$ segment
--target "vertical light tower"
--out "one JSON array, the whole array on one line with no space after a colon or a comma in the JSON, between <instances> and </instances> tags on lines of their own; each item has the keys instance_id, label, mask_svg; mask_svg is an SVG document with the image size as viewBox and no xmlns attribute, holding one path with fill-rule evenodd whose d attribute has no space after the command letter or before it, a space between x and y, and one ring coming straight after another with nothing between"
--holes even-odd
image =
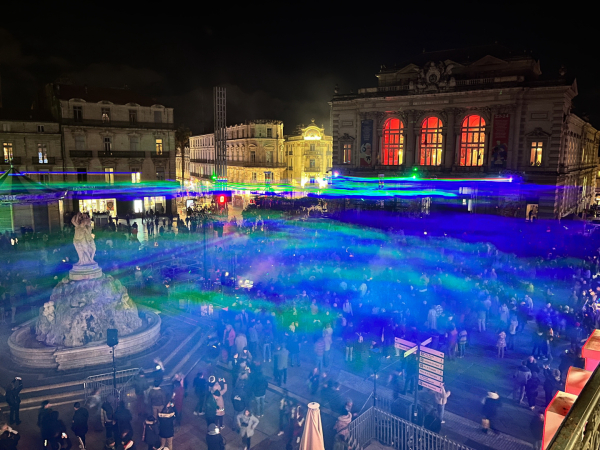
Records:
<instances>
[{"instance_id":1,"label":"vertical light tower","mask_svg":"<svg viewBox=\"0 0 600 450\"><path fill-rule=\"evenodd\" d=\"M214 87L214 138L215 160L215 174L217 178L217 189L226 189L227 175L226 144L226 89L221 87Z\"/></svg>"}]
</instances>

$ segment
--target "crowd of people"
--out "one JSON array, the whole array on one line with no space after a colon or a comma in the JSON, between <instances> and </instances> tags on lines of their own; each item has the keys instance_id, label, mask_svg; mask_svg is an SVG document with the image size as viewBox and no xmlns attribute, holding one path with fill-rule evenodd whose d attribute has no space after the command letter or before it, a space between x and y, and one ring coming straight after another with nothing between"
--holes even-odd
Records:
<instances>
[{"instance_id":1,"label":"crowd of people","mask_svg":"<svg viewBox=\"0 0 600 450\"><path fill-rule=\"evenodd\" d=\"M338 449L347 446L348 427L357 411L351 399L339 396L339 381L329 378L336 348L341 351L349 371L367 369L369 361L398 359L389 381L395 400L417 389L418 364L415 355L404 358L395 346L395 338L416 342L432 337L431 348L444 352L448 361L470 357L473 335L496 335L497 358L518 357L525 360L514 373L507 367L514 382L513 401L533 410L531 426L534 441L538 442L540 412L564 381L569 366L582 366L581 343L600 323L600 310L596 302L600 288L598 251L592 250L581 260L562 253L548 241L548 251L532 259L502 251L491 242L467 242L459 236L407 236L399 230L377 230L325 220L291 221L270 220L268 212L244 221L207 218L207 211L191 214L186 221L151 216L144 221L158 230L148 234L148 244L140 245L131 223L114 224L96 231L97 259L106 272L147 289L149 278L160 279L166 276L154 263L168 259L170 270L167 290L173 298L187 297L192 313L208 302L220 311L216 332L220 353L216 356L231 368L231 380L198 374L192 383L198 401L194 414L205 417L212 450L218 450L228 396L234 414L233 426L240 432L246 448L251 447L251 438L264 413L264 401L271 369L274 383L285 387L289 368L305 366L307 394L325 404L336 416L335 432ZM6 307L28 290L27 280L19 282L19 270L32 270L26 263L36 260L38 273L50 279L45 286L73 260L69 230L53 236L24 236L13 251L5 253L5 260L26 262L1 267ZM176 425L181 420L184 380L177 378L165 393L163 380L144 383L145 374L141 373L136 380L136 412L144 421L143 443L171 447ZM298 445L305 419L305 406L286 395L281 398L279 428L290 448ZM124 447L132 438L125 405L118 405L114 411L107 410L99 406L108 437ZM482 405L482 430L492 433L503 402L496 387L491 385ZM421 424L440 432L451 391L445 387L433 397L437 408L424 412ZM217 295L202 295L207 281L234 285ZM55 416L45 440L57 443L62 432ZM209 241L207 258L202 254L205 233ZM189 276L189 266L200 268ZM38 287L40 298L46 292ZM139 280L138 272L147 274Z\"/></svg>"}]
</instances>

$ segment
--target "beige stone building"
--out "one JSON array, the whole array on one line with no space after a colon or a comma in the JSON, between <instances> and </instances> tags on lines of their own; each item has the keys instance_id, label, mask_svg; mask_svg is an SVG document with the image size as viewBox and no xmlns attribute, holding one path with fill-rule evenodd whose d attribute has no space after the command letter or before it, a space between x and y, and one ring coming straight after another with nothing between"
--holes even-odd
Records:
<instances>
[{"instance_id":1,"label":"beige stone building","mask_svg":"<svg viewBox=\"0 0 600 450\"><path fill-rule=\"evenodd\" d=\"M286 179L286 158L284 151L283 122L274 120L256 120L227 127L227 180L230 185L235 183L250 184L263 184L267 182L280 183ZM210 180L214 173L214 137L212 133L190 137L190 179L197 185L204 180Z\"/></svg>"},{"instance_id":2,"label":"beige stone building","mask_svg":"<svg viewBox=\"0 0 600 450\"><path fill-rule=\"evenodd\" d=\"M114 89L79 86L68 84L48 84L45 89L44 95L45 105L61 125L63 142L64 164L67 174L66 181L99 186L94 192L74 191L72 206L73 210L92 212L108 211L113 215L123 215L151 210L169 213L173 211L172 198L144 193L135 185L145 181L176 180L175 147L175 131L173 109L159 104L154 100L127 89ZM128 186L133 197L135 189L140 191L139 198L130 201L117 200L114 196L104 197L101 191L108 191L120 185Z\"/></svg>"},{"instance_id":3,"label":"beige stone building","mask_svg":"<svg viewBox=\"0 0 600 450\"><path fill-rule=\"evenodd\" d=\"M53 182L63 181L64 160L61 143L61 135L59 125L48 112L33 110L12 110L0 107L0 142L2 146L2 155L0 159L0 170L4 171L9 168L11 164L21 172L28 172L31 178L45 184Z\"/></svg>"},{"instance_id":4,"label":"beige stone building","mask_svg":"<svg viewBox=\"0 0 600 450\"><path fill-rule=\"evenodd\" d=\"M306 127L303 125L297 128L294 134L286 137L285 144L285 153L287 160L287 181L294 186L311 187L326 187L331 176L332 160L332 144L333 140L331 136L326 136L323 127L318 127L312 119L311 124Z\"/></svg>"},{"instance_id":5,"label":"beige stone building","mask_svg":"<svg viewBox=\"0 0 600 450\"><path fill-rule=\"evenodd\" d=\"M330 103L334 153L333 160L334 169L344 175L372 177L384 176L406 176L416 170L422 179L451 178L459 179L513 177L515 181L509 188L500 183L493 193L486 193L492 201L482 202L478 211L526 217L533 213L542 218L561 218L581 213L594 201L600 132L573 112L573 98L578 95L577 81L563 72L543 75L540 63L528 55L516 55L499 46L446 52L426 53L394 68L383 67L377 76L378 85L347 94L336 93ZM457 202L471 211L478 198L477 188L464 189L457 183Z\"/></svg>"}]
</instances>

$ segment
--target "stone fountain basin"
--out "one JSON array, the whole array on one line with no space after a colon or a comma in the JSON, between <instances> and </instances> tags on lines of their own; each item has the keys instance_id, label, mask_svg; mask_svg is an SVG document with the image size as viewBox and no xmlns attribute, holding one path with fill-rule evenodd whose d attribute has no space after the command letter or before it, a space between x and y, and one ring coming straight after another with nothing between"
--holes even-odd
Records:
<instances>
[{"instance_id":1,"label":"stone fountain basin","mask_svg":"<svg viewBox=\"0 0 600 450\"><path fill-rule=\"evenodd\" d=\"M100 365L112 364L112 349L106 345L106 341L100 341L73 348L47 346L37 341L35 335L35 325L37 317L25 323L11 334L8 342L13 361L22 367L33 368L42 368L64 370L78 369ZM130 335L124 336L119 336L119 343L115 348L115 358L121 358L137 354L155 345L160 336L161 320L159 315L151 310L138 308L146 313L147 323Z\"/></svg>"}]
</instances>

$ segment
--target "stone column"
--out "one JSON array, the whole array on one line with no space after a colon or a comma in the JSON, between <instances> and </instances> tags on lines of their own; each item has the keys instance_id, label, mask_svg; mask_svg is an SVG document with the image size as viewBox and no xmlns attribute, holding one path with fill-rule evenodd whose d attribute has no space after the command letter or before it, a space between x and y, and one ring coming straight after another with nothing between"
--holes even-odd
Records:
<instances>
[{"instance_id":1,"label":"stone column","mask_svg":"<svg viewBox=\"0 0 600 450\"><path fill-rule=\"evenodd\" d=\"M407 122L406 127L406 132L405 147L404 151L405 155L405 167L409 168L414 165L416 160L415 155L415 131L414 124L416 113L416 111L412 110L407 110L406 113Z\"/></svg>"}]
</instances>

